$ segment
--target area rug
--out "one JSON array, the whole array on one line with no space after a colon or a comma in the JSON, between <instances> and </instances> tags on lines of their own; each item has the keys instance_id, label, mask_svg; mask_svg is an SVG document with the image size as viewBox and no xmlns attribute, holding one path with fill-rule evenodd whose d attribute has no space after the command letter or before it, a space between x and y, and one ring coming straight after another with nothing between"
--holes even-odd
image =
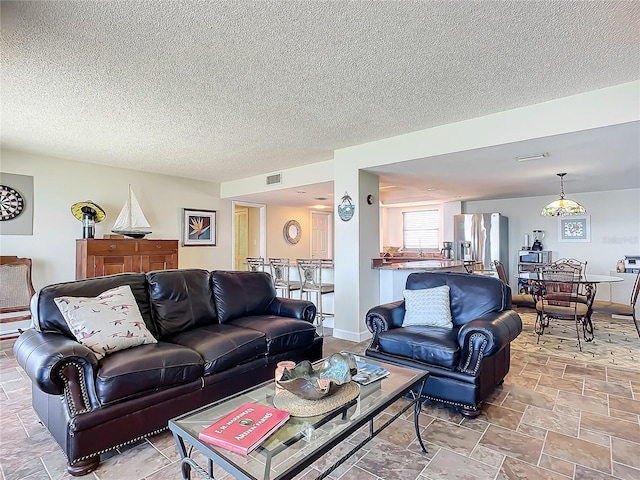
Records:
<instances>
[{"instance_id":1,"label":"area rug","mask_svg":"<svg viewBox=\"0 0 640 480\"><path fill-rule=\"evenodd\" d=\"M579 362L592 363L604 366L636 370L640 370L640 341L632 320L613 319L608 316L593 314L592 319L594 330L594 340L586 343L581 336L582 353L578 348L575 323L568 321L551 320L543 335L539 337L534 331L536 313L517 311L523 320L523 331L511 345L512 349L532 353L559 357Z\"/></svg>"}]
</instances>

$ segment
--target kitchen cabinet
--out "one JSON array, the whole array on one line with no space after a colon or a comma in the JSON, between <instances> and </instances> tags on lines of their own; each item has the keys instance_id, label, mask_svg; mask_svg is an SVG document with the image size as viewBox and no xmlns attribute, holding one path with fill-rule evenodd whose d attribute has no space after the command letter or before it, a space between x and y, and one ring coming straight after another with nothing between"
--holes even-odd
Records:
<instances>
[{"instance_id":1,"label":"kitchen cabinet","mask_svg":"<svg viewBox=\"0 0 640 480\"><path fill-rule=\"evenodd\" d=\"M120 239L81 239L76 241L76 279L83 279L130 272L144 273L155 270L178 269L178 240Z\"/></svg>"}]
</instances>

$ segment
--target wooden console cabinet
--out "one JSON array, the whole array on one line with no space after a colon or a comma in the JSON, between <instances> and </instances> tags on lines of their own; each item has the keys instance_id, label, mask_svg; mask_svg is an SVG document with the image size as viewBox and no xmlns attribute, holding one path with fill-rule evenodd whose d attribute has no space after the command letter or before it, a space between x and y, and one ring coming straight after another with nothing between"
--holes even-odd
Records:
<instances>
[{"instance_id":1,"label":"wooden console cabinet","mask_svg":"<svg viewBox=\"0 0 640 480\"><path fill-rule=\"evenodd\" d=\"M76 243L76 279L82 279L128 272L136 272L145 273L153 270L178 269L178 240L120 239L78 239Z\"/></svg>"}]
</instances>

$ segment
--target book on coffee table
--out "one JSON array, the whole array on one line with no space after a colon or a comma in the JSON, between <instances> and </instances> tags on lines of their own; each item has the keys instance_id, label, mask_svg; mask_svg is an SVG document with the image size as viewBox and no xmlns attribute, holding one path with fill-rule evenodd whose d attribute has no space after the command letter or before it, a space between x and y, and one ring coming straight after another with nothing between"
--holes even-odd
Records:
<instances>
[{"instance_id":1,"label":"book on coffee table","mask_svg":"<svg viewBox=\"0 0 640 480\"><path fill-rule=\"evenodd\" d=\"M245 404L226 415L199 433L199 439L212 444L241 454L246 455L255 449L288 420L290 416L289 412L253 403L245 403Z\"/></svg>"},{"instance_id":2,"label":"book on coffee table","mask_svg":"<svg viewBox=\"0 0 640 480\"><path fill-rule=\"evenodd\" d=\"M357 360L356 362L357 366L357 373L351 378L356 382L362 385L367 385L385 377L389 375L389 370L383 367L374 365Z\"/></svg>"}]
</instances>

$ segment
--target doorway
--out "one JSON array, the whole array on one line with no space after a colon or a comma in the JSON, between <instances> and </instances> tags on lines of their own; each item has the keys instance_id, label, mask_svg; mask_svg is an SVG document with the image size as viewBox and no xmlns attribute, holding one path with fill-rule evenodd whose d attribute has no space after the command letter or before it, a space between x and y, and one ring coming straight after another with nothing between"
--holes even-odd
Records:
<instances>
[{"instance_id":1,"label":"doorway","mask_svg":"<svg viewBox=\"0 0 640 480\"><path fill-rule=\"evenodd\" d=\"M333 257L333 213L327 212L311 211L311 258L332 259Z\"/></svg>"},{"instance_id":2,"label":"doorway","mask_svg":"<svg viewBox=\"0 0 640 480\"><path fill-rule=\"evenodd\" d=\"M266 217L265 213L266 205L239 202L233 202L233 206L233 259L234 270L247 270L246 257L265 257L266 253L265 221Z\"/></svg>"}]
</instances>

